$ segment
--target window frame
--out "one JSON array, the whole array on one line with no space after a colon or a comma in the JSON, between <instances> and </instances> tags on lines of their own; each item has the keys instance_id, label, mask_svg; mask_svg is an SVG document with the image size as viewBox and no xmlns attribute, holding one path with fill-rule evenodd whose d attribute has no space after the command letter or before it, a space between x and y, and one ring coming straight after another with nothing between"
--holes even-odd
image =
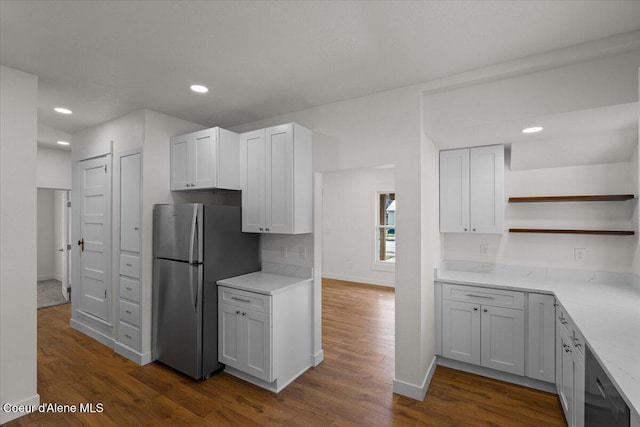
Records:
<instances>
[{"instance_id":1,"label":"window frame","mask_svg":"<svg viewBox=\"0 0 640 427\"><path fill-rule=\"evenodd\" d=\"M388 189L384 190L377 190L375 193L374 207L375 211L374 220L373 247L373 260L372 269L374 270L395 272L395 255L392 261L382 261L380 258L380 235L382 229L386 229L393 228L397 230L397 220L395 225L385 225L381 224L381 216L382 210L380 200L381 202L381 196L391 194L393 195L393 200L397 202L396 193L394 189Z\"/></svg>"}]
</instances>

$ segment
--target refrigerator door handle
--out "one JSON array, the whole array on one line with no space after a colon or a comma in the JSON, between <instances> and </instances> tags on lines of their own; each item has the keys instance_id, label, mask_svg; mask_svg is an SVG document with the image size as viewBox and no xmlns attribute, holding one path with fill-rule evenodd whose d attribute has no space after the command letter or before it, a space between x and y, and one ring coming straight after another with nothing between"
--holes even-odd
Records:
<instances>
[{"instance_id":1,"label":"refrigerator door handle","mask_svg":"<svg viewBox=\"0 0 640 427\"><path fill-rule=\"evenodd\" d=\"M189 263L192 264L194 263L194 243L196 238L197 228L197 214L198 212L197 207L194 207L193 212L190 237L189 259Z\"/></svg>"}]
</instances>

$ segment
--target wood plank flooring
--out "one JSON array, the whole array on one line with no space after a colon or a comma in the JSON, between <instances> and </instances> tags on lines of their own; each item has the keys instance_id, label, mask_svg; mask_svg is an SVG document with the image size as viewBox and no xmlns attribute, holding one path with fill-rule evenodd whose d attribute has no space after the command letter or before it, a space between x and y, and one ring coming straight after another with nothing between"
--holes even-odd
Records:
<instances>
[{"instance_id":1,"label":"wood plank flooring","mask_svg":"<svg viewBox=\"0 0 640 427\"><path fill-rule=\"evenodd\" d=\"M325 362L309 370L279 394L273 394L224 373L202 382L196 382L160 364L154 363L141 367L121 357L108 348L69 327L70 304L38 310L38 390L42 402L77 405L81 403L103 403L103 413L65 414L31 414L10 422L6 426L205 426L534 426L566 426L557 396L441 367L437 367L425 401L419 402L392 393L394 365L394 290L325 279L323 283L323 343Z\"/></svg>"}]
</instances>

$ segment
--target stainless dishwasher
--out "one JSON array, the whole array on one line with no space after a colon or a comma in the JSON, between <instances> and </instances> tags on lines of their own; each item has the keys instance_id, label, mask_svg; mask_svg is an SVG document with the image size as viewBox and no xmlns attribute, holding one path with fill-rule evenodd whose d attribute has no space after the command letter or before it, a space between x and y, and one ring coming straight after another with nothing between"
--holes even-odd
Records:
<instances>
[{"instance_id":1,"label":"stainless dishwasher","mask_svg":"<svg viewBox=\"0 0 640 427\"><path fill-rule=\"evenodd\" d=\"M595 358L588 345L586 349L585 370L585 427L629 427L630 423L630 411L624 400L599 363Z\"/></svg>"}]
</instances>

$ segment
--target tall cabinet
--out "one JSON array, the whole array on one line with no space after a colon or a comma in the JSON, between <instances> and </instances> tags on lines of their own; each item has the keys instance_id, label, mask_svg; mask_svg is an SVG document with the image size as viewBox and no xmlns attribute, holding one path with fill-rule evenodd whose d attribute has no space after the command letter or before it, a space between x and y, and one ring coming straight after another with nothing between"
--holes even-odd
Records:
<instances>
[{"instance_id":1,"label":"tall cabinet","mask_svg":"<svg viewBox=\"0 0 640 427\"><path fill-rule=\"evenodd\" d=\"M440 231L454 233L502 233L504 217L504 145L499 145L440 151Z\"/></svg>"},{"instance_id":2,"label":"tall cabinet","mask_svg":"<svg viewBox=\"0 0 640 427\"><path fill-rule=\"evenodd\" d=\"M117 334L115 348L116 352L137 362L142 364L141 345L142 310L141 305L141 241L142 229L141 224L142 182L142 153L138 150L121 153L119 157L120 175L120 234L119 257L119 288Z\"/></svg>"},{"instance_id":3,"label":"tall cabinet","mask_svg":"<svg viewBox=\"0 0 640 427\"><path fill-rule=\"evenodd\" d=\"M313 225L312 196L313 192L312 181L312 134L310 130L294 123L290 123L240 134L240 184L242 191L242 205L243 211L242 232L290 234L312 233Z\"/></svg>"}]
</instances>

